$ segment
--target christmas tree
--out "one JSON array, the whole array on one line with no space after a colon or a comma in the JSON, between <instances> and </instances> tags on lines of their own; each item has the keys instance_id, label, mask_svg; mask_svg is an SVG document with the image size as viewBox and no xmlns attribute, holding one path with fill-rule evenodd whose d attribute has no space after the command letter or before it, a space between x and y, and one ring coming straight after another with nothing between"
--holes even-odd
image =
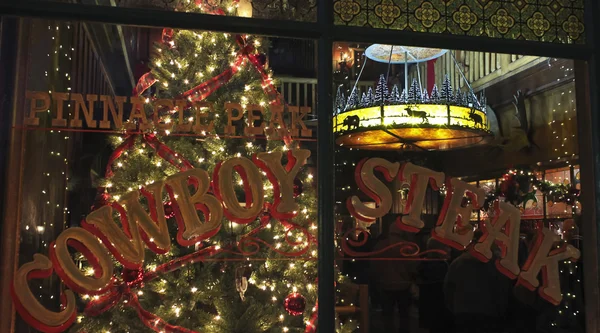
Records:
<instances>
[{"instance_id":1,"label":"christmas tree","mask_svg":"<svg viewBox=\"0 0 600 333\"><path fill-rule=\"evenodd\" d=\"M443 81L441 90L440 94L440 98L445 101L452 101L453 99L452 86L448 75L446 74Z\"/></svg>"},{"instance_id":2,"label":"christmas tree","mask_svg":"<svg viewBox=\"0 0 600 333\"><path fill-rule=\"evenodd\" d=\"M478 104L479 102L478 106L484 109L486 108L487 103L487 99L485 95L485 92L482 92L479 99ZM475 102L477 102L476 100Z\"/></svg>"},{"instance_id":3,"label":"christmas tree","mask_svg":"<svg viewBox=\"0 0 600 333\"><path fill-rule=\"evenodd\" d=\"M372 88L370 87L369 87L366 98L367 96L368 105L374 105L375 101Z\"/></svg>"},{"instance_id":4,"label":"christmas tree","mask_svg":"<svg viewBox=\"0 0 600 333\"><path fill-rule=\"evenodd\" d=\"M413 101L418 101L420 102L422 97L421 94L421 88L418 83L417 79L413 79L411 86L408 92L408 100Z\"/></svg>"},{"instance_id":5,"label":"christmas tree","mask_svg":"<svg viewBox=\"0 0 600 333\"><path fill-rule=\"evenodd\" d=\"M360 107L365 107L369 106L370 103L366 93L363 93L362 96L361 100L359 104Z\"/></svg>"},{"instance_id":6,"label":"christmas tree","mask_svg":"<svg viewBox=\"0 0 600 333\"><path fill-rule=\"evenodd\" d=\"M352 109L358 107L360 104L360 90L359 92L357 88L353 89L348 99L346 109Z\"/></svg>"},{"instance_id":7,"label":"christmas tree","mask_svg":"<svg viewBox=\"0 0 600 333\"><path fill-rule=\"evenodd\" d=\"M168 193L163 193L163 205L152 208L145 199L140 201L145 209L165 216L171 238L171 249L162 255L146 250L143 266L139 269L127 269L115 261L115 284L122 286L111 292L129 292L127 296L104 308L104 296L96 297L83 296L91 311L80 317L70 332L189 332L180 328L206 333L305 332L308 323L314 323L317 300L317 260L297 259L317 256L317 200L312 182L313 176L307 168L301 168L294 182L294 199L298 206L294 216L284 220L274 218L269 202L275 195L274 185L264 176L259 184L249 184L237 173L233 173L233 185L239 202L247 201L245 187L259 186L264 189L265 204L257 218L246 223L235 223L225 217L215 235L189 246L181 245L177 237L177 203L171 201ZM135 189L143 189L187 168L201 168L211 174L224 161L233 157L252 159L255 153L268 152L282 158L283 165L292 161L287 155L294 142L285 146L280 133L265 128L264 137L243 137L243 129L238 129L238 136L222 137L214 133L224 133L227 122L226 103L238 103L244 107L254 104L263 106L266 119L271 116L270 105L278 99L268 90L272 76L264 67L263 40L256 37L245 37L222 33L164 29L162 42L156 44L151 65L151 74L158 89L145 89L147 101L163 98L177 98L189 92L187 100L211 103L215 108L200 119L206 124L212 122L213 130L204 132L205 136L175 136L160 128L146 128L143 135L115 136L111 141L117 153L101 186L102 191L95 208L114 202L121 203L120 198ZM159 119L162 124L182 125L192 123L201 115L188 106L176 110L185 113L185 117L175 117L169 108L154 110L149 101L143 111ZM210 249L216 253L205 260L200 258L168 270L166 265L196 254L204 249ZM246 113L234 126L243 128L248 121ZM353 330L352 323L340 326L349 331ZM140 280L149 273L157 278ZM199 11L201 7L193 6L188 10ZM344 282L340 274L338 283Z\"/></svg>"},{"instance_id":8,"label":"christmas tree","mask_svg":"<svg viewBox=\"0 0 600 333\"><path fill-rule=\"evenodd\" d=\"M434 84L431 94L430 99L432 102L436 102L440 100L440 94L438 88L436 84Z\"/></svg>"},{"instance_id":9,"label":"christmas tree","mask_svg":"<svg viewBox=\"0 0 600 333\"><path fill-rule=\"evenodd\" d=\"M408 100L408 98L406 90L407 89L403 89L402 94L400 96L399 102L402 103L406 103Z\"/></svg>"},{"instance_id":10,"label":"christmas tree","mask_svg":"<svg viewBox=\"0 0 600 333\"><path fill-rule=\"evenodd\" d=\"M424 89L423 92L423 97L422 99L424 103L426 103L430 102L430 99L427 89Z\"/></svg>"},{"instance_id":11,"label":"christmas tree","mask_svg":"<svg viewBox=\"0 0 600 333\"><path fill-rule=\"evenodd\" d=\"M461 105L465 104L464 103L463 97L463 93L461 92L459 88L457 88L455 94L454 93L455 99L456 104Z\"/></svg>"},{"instance_id":12,"label":"christmas tree","mask_svg":"<svg viewBox=\"0 0 600 333\"><path fill-rule=\"evenodd\" d=\"M383 74L380 77L376 86L374 100L375 105L382 105L385 100L386 102L389 97L389 93L387 83L385 78Z\"/></svg>"},{"instance_id":13,"label":"christmas tree","mask_svg":"<svg viewBox=\"0 0 600 333\"><path fill-rule=\"evenodd\" d=\"M389 103L399 103L400 101L400 94L399 89L397 85L394 85L391 92L389 96Z\"/></svg>"}]
</instances>

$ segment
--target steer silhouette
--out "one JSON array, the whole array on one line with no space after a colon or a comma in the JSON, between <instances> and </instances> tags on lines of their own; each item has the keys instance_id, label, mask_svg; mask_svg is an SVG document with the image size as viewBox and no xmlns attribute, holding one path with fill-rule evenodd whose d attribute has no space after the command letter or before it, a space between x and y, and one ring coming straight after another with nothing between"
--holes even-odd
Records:
<instances>
[{"instance_id":1,"label":"steer silhouette","mask_svg":"<svg viewBox=\"0 0 600 333\"><path fill-rule=\"evenodd\" d=\"M343 121L343 125L347 127L346 128L347 130L356 129L358 128L360 123L360 119L359 116L355 115L351 116L349 116L344 119Z\"/></svg>"},{"instance_id":2,"label":"steer silhouette","mask_svg":"<svg viewBox=\"0 0 600 333\"><path fill-rule=\"evenodd\" d=\"M405 110L410 117L420 118L422 119L422 123L428 122L428 114L424 111L414 111L409 107L405 108Z\"/></svg>"}]
</instances>

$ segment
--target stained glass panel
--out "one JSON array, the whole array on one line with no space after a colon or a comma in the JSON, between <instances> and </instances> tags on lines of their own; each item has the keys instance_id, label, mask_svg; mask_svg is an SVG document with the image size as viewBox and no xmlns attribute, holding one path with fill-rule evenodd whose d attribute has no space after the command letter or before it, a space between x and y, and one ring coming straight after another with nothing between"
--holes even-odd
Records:
<instances>
[{"instance_id":1,"label":"stained glass panel","mask_svg":"<svg viewBox=\"0 0 600 333\"><path fill-rule=\"evenodd\" d=\"M514 39L571 44L583 44L585 40L585 32L583 15L584 9L584 0L426 0L334 0L335 25L347 25L419 32L440 33L510 39Z\"/></svg>"}]
</instances>

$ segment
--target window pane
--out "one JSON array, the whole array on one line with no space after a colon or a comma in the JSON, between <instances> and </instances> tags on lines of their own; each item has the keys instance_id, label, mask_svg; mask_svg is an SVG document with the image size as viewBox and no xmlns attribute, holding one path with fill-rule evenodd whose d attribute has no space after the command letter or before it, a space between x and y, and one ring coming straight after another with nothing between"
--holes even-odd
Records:
<instances>
[{"instance_id":1,"label":"window pane","mask_svg":"<svg viewBox=\"0 0 600 333\"><path fill-rule=\"evenodd\" d=\"M41 20L25 20L19 65L15 134L12 176L17 180L19 190L6 194L19 219L4 222L18 224L20 238L18 260L15 280L16 332L54 331L87 332L311 332L317 328L317 228L316 117L316 67L314 41L225 34L219 32L144 28ZM349 328L358 321L345 317L338 322ZM340 272L337 286L346 287Z\"/></svg>"},{"instance_id":2,"label":"window pane","mask_svg":"<svg viewBox=\"0 0 600 333\"><path fill-rule=\"evenodd\" d=\"M117 7L126 8L134 8L151 9L165 11L174 11L215 15L223 15L256 18L311 22L316 22L317 4L317 0L289 0L285 1L277 0L78 0L73 2L80 4ZM47 1L64 2L60 0L38 0L41 1Z\"/></svg>"},{"instance_id":3,"label":"window pane","mask_svg":"<svg viewBox=\"0 0 600 333\"><path fill-rule=\"evenodd\" d=\"M340 302L340 306L352 303L369 332L537 332L559 328L571 332L584 332L583 289L579 231L583 223L594 223L581 220L577 117L573 64L570 60L529 56L398 46L336 43L333 52L336 93L334 115L336 178L337 265L358 287L358 292Z\"/></svg>"}]
</instances>

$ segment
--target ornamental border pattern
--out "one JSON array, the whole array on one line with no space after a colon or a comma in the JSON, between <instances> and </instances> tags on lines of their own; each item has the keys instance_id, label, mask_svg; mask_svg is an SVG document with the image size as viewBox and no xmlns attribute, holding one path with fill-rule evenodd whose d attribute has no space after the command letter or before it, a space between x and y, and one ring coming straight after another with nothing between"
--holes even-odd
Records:
<instances>
[{"instance_id":1,"label":"ornamental border pattern","mask_svg":"<svg viewBox=\"0 0 600 333\"><path fill-rule=\"evenodd\" d=\"M585 44L584 9L584 0L332 0L334 4L334 24L342 25L409 31L474 36L568 44Z\"/></svg>"}]
</instances>

